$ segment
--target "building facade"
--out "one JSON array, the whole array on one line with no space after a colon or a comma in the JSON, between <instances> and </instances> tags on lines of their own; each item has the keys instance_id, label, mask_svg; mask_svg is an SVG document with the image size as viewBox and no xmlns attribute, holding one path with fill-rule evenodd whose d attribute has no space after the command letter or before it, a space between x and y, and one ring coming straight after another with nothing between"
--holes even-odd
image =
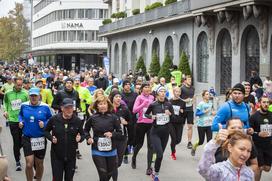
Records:
<instances>
[{"instance_id":1,"label":"building facade","mask_svg":"<svg viewBox=\"0 0 272 181\"><path fill-rule=\"evenodd\" d=\"M99 28L102 24L103 19L108 18L108 5L101 0L82 0L78 1L72 0L40 0L38 1L33 1L33 12L32 53L38 63L49 65L57 65L64 69L69 70L73 69L79 71L91 64L101 66L102 64L103 54L106 54L107 46L106 38L98 37L98 32Z\"/></svg>"},{"instance_id":2,"label":"building facade","mask_svg":"<svg viewBox=\"0 0 272 181\"><path fill-rule=\"evenodd\" d=\"M139 1L139 5L141 13L137 15L132 15L128 17L100 27L100 36L107 37L108 43L108 55L111 61L111 70L118 75L125 73L129 69L134 69L137 59L142 55L148 69L151 62L152 52L156 52L160 59L161 65L167 52L169 52L174 64L178 65L182 50L186 53L189 59L196 91L199 92L204 89L208 89L212 86L215 87L217 93L223 93L230 87L239 82L249 79L251 71L257 71L263 77L271 75L272 39L272 12L271 1L263 0L207 0L203 1L195 0L181 0L171 4L145 12ZM107 1L111 8L115 7L116 0Z\"/></svg>"}]
</instances>

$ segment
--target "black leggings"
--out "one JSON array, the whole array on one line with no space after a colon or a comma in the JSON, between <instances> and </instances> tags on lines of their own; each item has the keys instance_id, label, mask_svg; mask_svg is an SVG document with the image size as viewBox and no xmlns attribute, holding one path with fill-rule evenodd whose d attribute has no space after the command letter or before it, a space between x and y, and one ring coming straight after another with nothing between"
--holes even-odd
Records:
<instances>
[{"instance_id":1,"label":"black leggings","mask_svg":"<svg viewBox=\"0 0 272 181\"><path fill-rule=\"evenodd\" d=\"M199 138L199 140L198 145L202 145L204 143L205 135L206 133L207 142L208 142L212 139L212 135L211 126L203 127L199 127L199 126L197 127Z\"/></svg>"},{"instance_id":2,"label":"black leggings","mask_svg":"<svg viewBox=\"0 0 272 181\"><path fill-rule=\"evenodd\" d=\"M136 126L135 144L134 152L133 155L133 159L136 159L138 153L142 147L144 142L145 134L147 135L147 149L148 147L147 156L147 168L151 168L152 159L152 155L153 153L150 138L150 131L152 127L152 124L141 123L137 123Z\"/></svg>"},{"instance_id":3,"label":"black leggings","mask_svg":"<svg viewBox=\"0 0 272 181\"><path fill-rule=\"evenodd\" d=\"M175 149L176 145L180 143L181 141L183 130L183 128L184 124L180 123L171 123L167 126L169 126L169 128L171 139L171 150L173 154L175 151Z\"/></svg>"},{"instance_id":4,"label":"black leggings","mask_svg":"<svg viewBox=\"0 0 272 181\"><path fill-rule=\"evenodd\" d=\"M73 181L73 177L75 172L76 158L72 159L68 161L62 160L63 159L58 159L55 155L55 154L51 149L51 164L53 177L53 181L63 181L63 173L64 175L64 181Z\"/></svg>"},{"instance_id":5,"label":"black leggings","mask_svg":"<svg viewBox=\"0 0 272 181\"><path fill-rule=\"evenodd\" d=\"M132 118L131 122L127 125L128 133L128 142L127 144L131 146L135 146L135 133L136 135L135 131L136 127L135 129L136 125L136 115L134 114L132 114Z\"/></svg>"},{"instance_id":6,"label":"black leggings","mask_svg":"<svg viewBox=\"0 0 272 181\"><path fill-rule=\"evenodd\" d=\"M152 127L150 135L150 138L153 150L156 154L155 168L155 172L159 172L160 171L161 163L163 158L163 154L165 149L166 148L169 137L169 130L168 125L163 125L165 126L153 127Z\"/></svg>"},{"instance_id":7,"label":"black leggings","mask_svg":"<svg viewBox=\"0 0 272 181\"><path fill-rule=\"evenodd\" d=\"M10 131L13 139L13 149L15 160L16 162L20 161L20 150L22 146L22 129L20 129L18 123L9 122Z\"/></svg>"},{"instance_id":8,"label":"black leggings","mask_svg":"<svg viewBox=\"0 0 272 181\"><path fill-rule=\"evenodd\" d=\"M116 169L117 169L117 156L105 157L101 156L97 156L93 155L92 157L95 165L97 169L99 176L100 181L109 181L112 176L113 171Z\"/></svg>"}]
</instances>

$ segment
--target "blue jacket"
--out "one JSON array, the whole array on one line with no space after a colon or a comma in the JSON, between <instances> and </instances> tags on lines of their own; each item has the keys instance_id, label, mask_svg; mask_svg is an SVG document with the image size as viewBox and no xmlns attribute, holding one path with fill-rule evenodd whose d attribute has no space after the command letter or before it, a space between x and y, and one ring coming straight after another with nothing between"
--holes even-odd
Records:
<instances>
[{"instance_id":1,"label":"blue jacket","mask_svg":"<svg viewBox=\"0 0 272 181\"><path fill-rule=\"evenodd\" d=\"M43 121L44 123L44 127L46 127L46 125L50 117L52 117L52 113L48 105L42 102L38 105L30 105L30 102L24 102L21 107L19 115L19 122L23 122L24 126L22 132L23 130L23 135L28 137L35 138L44 136L44 133L43 128L40 128L39 123L39 121Z\"/></svg>"},{"instance_id":2,"label":"blue jacket","mask_svg":"<svg viewBox=\"0 0 272 181\"><path fill-rule=\"evenodd\" d=\"M249 128L249 124L250 110L249 106L245 103L243 101L240 105L236 103L232 100L225 102L219 109L216 115L213 120L212 127L212 131L218 131L219 129L219 128L218 124L220 123L223 127L224 129L226 126L226 124L229 119L235 117L240 118L241 120L244 124L244 128Z\"/></svg>"}]
</instances>

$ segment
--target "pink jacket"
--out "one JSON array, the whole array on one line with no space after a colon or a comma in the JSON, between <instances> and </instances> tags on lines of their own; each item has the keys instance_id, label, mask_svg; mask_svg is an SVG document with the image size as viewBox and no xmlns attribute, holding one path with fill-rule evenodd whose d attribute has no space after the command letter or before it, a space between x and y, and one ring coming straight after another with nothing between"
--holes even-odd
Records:
<instances>
[{"instance_id":1,"label":"pink jacket","mask_svg":"<svg viewBox=\"0 0 272 181\"><path fill-rule=\"evenodd\" d=\"M133 112L134 114L138 113L138 118L137 123L145 123L149 124L153 122L153 120L151 119L146 118L144 115L144 114L148 107L154 100L154 96L151 95L147 96L142 93L142 94L137 97L133 107Z\"/></svg>"}]
</instances>

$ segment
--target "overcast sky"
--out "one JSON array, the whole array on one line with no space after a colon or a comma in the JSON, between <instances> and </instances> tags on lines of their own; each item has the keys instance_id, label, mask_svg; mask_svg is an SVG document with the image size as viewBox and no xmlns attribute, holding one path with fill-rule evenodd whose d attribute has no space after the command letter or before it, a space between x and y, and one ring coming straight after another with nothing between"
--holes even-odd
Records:
<instances>
[{"instance_id":1,"label":"overcast sky","mask_svg":"<svg viewBox=\"0 0 272 181\"><path fill-rule=\"evenodd\" d=\"M12 10L15 6L15 2L23 3L22 2L24 1L22 0L0 0L0 17L5 16L8 14L9 10Z\"/></svg>"}]
</instances>

